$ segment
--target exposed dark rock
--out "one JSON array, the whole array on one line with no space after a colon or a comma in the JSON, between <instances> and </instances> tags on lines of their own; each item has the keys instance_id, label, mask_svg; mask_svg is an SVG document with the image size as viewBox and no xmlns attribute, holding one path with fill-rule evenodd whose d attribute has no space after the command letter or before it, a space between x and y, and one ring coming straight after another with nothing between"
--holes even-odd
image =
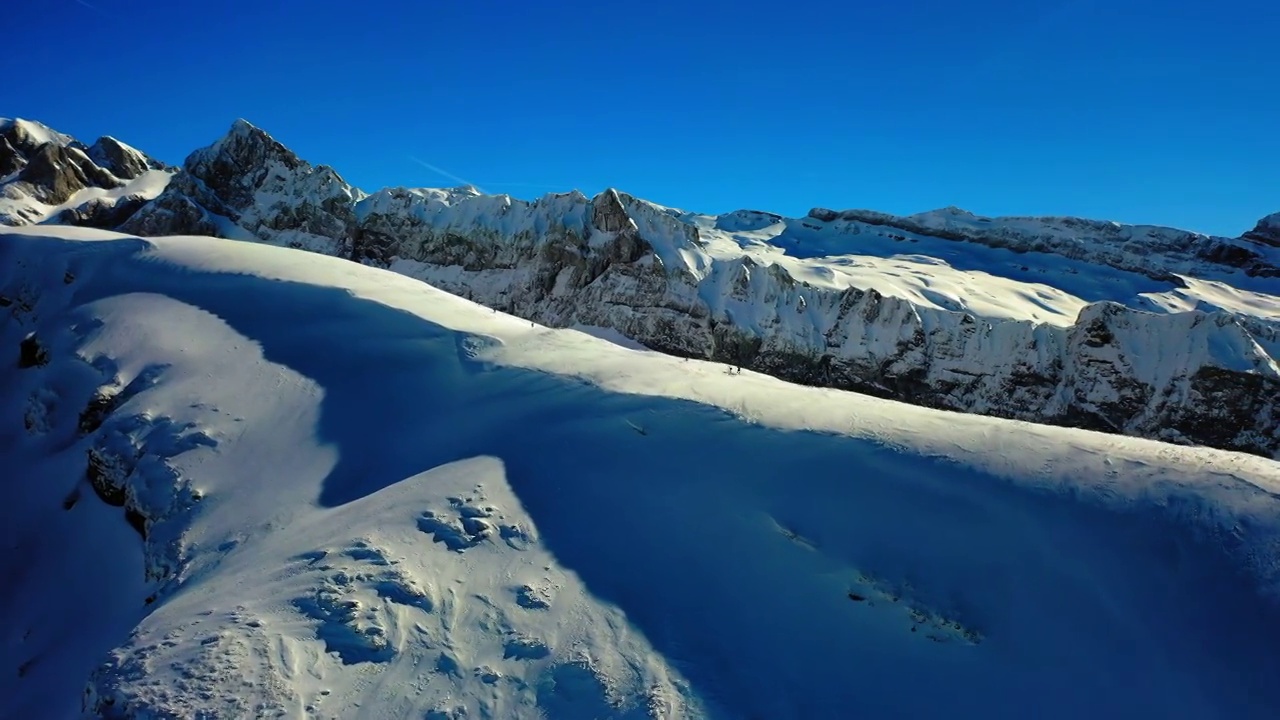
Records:
<instances>
[{"instance_id":1,"label":"exposed dark rock","mask_svg":"<svg viewBox=\"0 0 1280 720\"><path fill-rule=\"evenodd\" d=\"M1186 437L1210 446L1255 453L1269 449L1274 457L1280 449L1280 439L1274 429L1280 426L1280 380L1256 374L1234 372L1220 368L1206 366L1199 369L1190 379L1194 402L1184 405L1170 406L1162 423L1153 424L1152 432L1158 432L1161 426L1166 426Z\"/></svg>"},{"instance_id":2,"label":"exposed dark rock","mask_svg":"<svg viewBox=\"0 0 1280 720\"><path fill-rule=\"evenodd\" d=\"M57 204L66 201L77 191L89 187L114 188L120 186L120 181L106 171L96 165L80 150L46 143L28 158L28 163L16 179L41 189L41 200L49 204Z\"/></svg>"},{"instance_id":3,"label":"exposed dark rock","mask_svg":"<svg viewBox=\"0 0 1280 720\"><path fill-rule=\"evenodd\" d=\"M164 165L109 136L104 136L96 141L87 151L87 155L98 165L109 171L118 178L133 179L150 169L161 169Z\"/></svg>"},{"instance_id":4,"label":"exposed dark rock","mask_svg":"<svg viewBox=\"0 0 1280 720\"><path fill-rule=\"evenodd\" d=\"M635 225L622 204L618 194L615 190L609 189L599 194L591 203L591 221L594 227L604 232L620 233L626 231L635 231Z\"/></svg>"},{"instance_id":5,"label":"exposed dark rock","mask_svg":"<svg viewBox=\"0 0 1280 720\"><path fill-rule=\"evenodd\" d=\"M127 458L99 448L95 447L87 451L88 462L86 470L86 477L95 493L103 502L114 507L123 507L126 499L126 492L123 482L136 458Z\"/></svg>"},{"instance_id":6,"label":"exposed dark rock","mask_svg":"<svg viewBox=\"0 0 1280 720\"><path fill-rule=\"evenodd\" d=\"M40 146L44 144L45 140L37 137L30 132L27 122L14 120L6 124L0 124L0 138L19 155L28 158L38 150Z\"/></svg>"},{"instance_id":7,"label":"exposed dark rock","mask_svg":"<svg viewBox=\"0 0 1280 720\"><path fill-rule=\"evenodd\" d=\"M107 387L96 392L79 415L77 427L79 433L83 436L91 433L99 429L107 417L119 405L121 393L117 390Z\"/></svg>"},{"instance_id":8,"label":"exposed dark rock","mask_svg":"<svg viewBox=\"0 0 1280 720\"><path fill-rule=\"evenodd\" d=\"M138 534L145 542L148 535L147 518L137 510L131 507L125 506L125 520Z\"/></svg>"},{"instance_id":9,"label":"exposed dark rock","mask_svg":"<svg viewBox=\"0 0 1280 720\"><path fill-rule=\"evenodd\" d=\"M23 369L47 365L49 361L49 355L47 350L40 342L35 333L30 333L20 343L20 349L18 367Z\"/></svg>"},{"instance_id":10,"label":"exposed dark rock","mask_svg":"<svg viewBox=\"0 0 1280 720\"><path fill-rule=\"evenodd\" d=\"M17 151L5 136L0 135L0 178L8 176L21 170L27 163L25 156Z\"/></svg>"},{"instance_id":11,"label":"exposed dark rock","mask_svg":"<svg viewBox=\"0 0 1280 720\"><path fill-rule=\"evenodd\" d=\"M144 205L117 228L120 232L142 236L185 235L199 235L218 236L222 234L219 226L205 209L181 191L167 189L160 196Z\"/></svg>"},{"instance_id":12,"label":"exposed dark rock","mask_svg":"<svg viewBox=\"0 0 1280 720\"><path fill-rule=\"evenodd\" d=\"M227 135L214 145L192 153L184 163L184 170L203 183L226 204L234 208L245 208L252 204L254 193L273 172L298 170L304 163L293 152L261 130L242 120L237 120Z\"/></svg>"},{"instance_id":13,"label":"exposed dark rock","mask_svg":"<svg viewBox=\"0 0 1280 720\"><path fill-rule=\"evenodd\" d=\"M148 201L141 197L131 196L112 202L97 199L87 202L75 208L64 209L45 222L103 229L118 229L134 216Z\"/></svg>"}]
</instances>

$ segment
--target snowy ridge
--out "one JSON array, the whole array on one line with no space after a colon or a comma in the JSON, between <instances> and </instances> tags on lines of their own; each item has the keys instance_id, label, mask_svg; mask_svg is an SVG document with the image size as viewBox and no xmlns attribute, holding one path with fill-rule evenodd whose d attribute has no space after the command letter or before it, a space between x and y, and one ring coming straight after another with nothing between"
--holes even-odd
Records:
<instances>
[{"instance_id":1,"label":"snowy ridge","mask_svg":"<svg viewBox=\"0 0 1280 720\"><path fill-rule=\"evenodd\" d=\"M0 132L5 134L16 133L18 137L27 139L30 144L37 147L46 143L64 146L72 144L75 140L67 135L58 132L39 122L18 118L0 118Z\"/></svg>"},{"instance_id":2,"label":"snowy ridge","mask_svg":"<svg viewBox=\"0 0 1280 720\"><path fill-rule=\"evenodd\" d=\"M1157 280L1167 280L1169 273L1201 274L1209 267L1213 271L1262 278L1280 277L1280 249L1243 238L1237 239L1216 237L1164 227L1135 225L1070 217L1013 217L987 218L953 207L904 217L863 210L834 211L820 208L810 211L809 217L848 232L850 224L893 228L928 236L1005 247L1021 252L1046 252L1148 275Z\"/></svg>"},{"instance_id":3,"label":"snowy ridge","mask_svg":"<svg viewBox=\"0 0 1280 720\"><path fill-rule=\"evenodd\" d=\"M862 391L940 408L1095 429L1280 456L1280 385L1274 371L1280 334L1280 296L1274 291L1280 244L1265 242L1267 219L1241 238L1217 238L1165 228L1066 218L984 218L953 208L904 217L866 211L815 210L803 219L747 210L712 216L663 207L611 189L591 199L576 191L528 200L480 194L476 189L386 189L367 196L325 166L311 166L259 128L238 120L226 137L192 154L161 194L115 228L143 236L191 233L258 241L315 251L396 270L497 309L553 326L606 328L661 352L730 362L798 382Z\"/></svg>"},{"instance_id":4,"label":"snowy ridge","mask_svg":"<svg viewBox=\"0 0 1280 720\"><path fill-rule=\"evenodd\" d=\"M1277 704L1273 639L1280 626L1280 478L1276 462L1247 455L937 411L826 389L800 387L722 364L624 348L577 331L542 328L382 270L282 248L195 237L141 239L86 229L43 226L3 231L0 237L0 342L9 354L0 388L0 447L22 489L0 512L4 541L25 551L0 606L7 619L0 658L20 679L0 699L0 715L57 717L130 716L438 717L844 717L852 707L872 714L1073 717L1101 712L1154 713L1164 717L1271 717ZM93 451L117 446L117 438L132 444L108 473L93 471Z\"/></svg>"}]
</instances>

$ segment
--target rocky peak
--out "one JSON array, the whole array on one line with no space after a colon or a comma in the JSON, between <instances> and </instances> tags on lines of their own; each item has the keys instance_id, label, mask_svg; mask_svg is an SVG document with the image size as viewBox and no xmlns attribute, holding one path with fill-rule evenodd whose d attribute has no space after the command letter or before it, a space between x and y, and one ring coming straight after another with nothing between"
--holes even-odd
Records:
<instances>
[{"instance_id":1,"label":"rocky peak","mask_svg":"<svg viewBox=\"0 0 1280 720\"><path fill-rule=\"evenodd\" d=\"M17 172L27 165L33 155L46 143L52 143L58 146L66 146L75 142L69 137L58 133L39 123L20 119L0 119L0 179Z\"/></svg>"},{"instance_id":2,"label":"rocky peak","mask_svg":"<svg viewBox=\"0 0 1280 720\"><path fill-rule=\"evenodd\" d=\"M1242 239L1269 246L1280 248L1280 211L1260 219L1254 228L1243 235Z\"/></svg>"},{"instance_id":3,"label":"rocky peak","mask_svg":"<svg viewBox=\"0 0 1280 720\"><path fill-rule=\"evenodd\" d=\"M41 123L20 119L0 119L0 137L5 138L12 147L24 155L31 155L41 146L47 143L63 146L74 144L74 140L69 136L59 133Z\"/></svg>"},{"instance_id":4,"label":"rocky peak","mask_svg":"<svg viewBox=\"0 0 1280 720\"><path fill-rule=\"evenodd\" d=\"M604 232L617 233L627 230L634 230L636 226L625 208L617 191L611 188L597 195L591 202L591 223L597 229Z\"/></svg>"},{"instance_id":5,"label":"rocky peak","mask_svg":"<svg viewBox=\"0 0 1280 720\"><path fill-rule=\"evenodd\" d=\"M308 165L293 152L265 132L240 118L234 122L226 135L212 145L194 152L184 162L184 170L201 181L231 207L242 209L252 204L254 193L273 172L297 170Z\"/></svg>"},{"instance_id":6,"label":"rocky peak","mask_svg":"<svg viewBox=\"0 0 1280 720\"><path fill-rule=\"evenodd\" d=\"M109 136L103 136L87 149L87 155L98 165L106 169L118 178L133 179L150 169L162 169L164 165L150 158L141 152Z\"/></svg>"}]
</instances>

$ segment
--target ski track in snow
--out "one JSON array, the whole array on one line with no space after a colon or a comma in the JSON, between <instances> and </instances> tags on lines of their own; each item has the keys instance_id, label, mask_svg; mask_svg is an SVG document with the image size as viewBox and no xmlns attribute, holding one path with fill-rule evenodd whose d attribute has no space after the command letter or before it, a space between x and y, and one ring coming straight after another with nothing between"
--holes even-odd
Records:
<instances>
[{"instance_id":1,"label":"ski track in snow","mask_svg":"<svg viewBox=\"0 0 1280 720\"><path fill-rule=\"evenodd\" d=\"M76 717L85 681L95 670L90 701L113 699L184 715L323 717L842 717L852 715L1271 717L1280 705L1276 580L1278 465L1262 458L929 410L780 381L600 341L592 328L557 332L488 310L403 277L334 259L257 245L197 238L138 240L72 228L29 228L0 237L0 287L41 286L44 296L0 326L6 354L34 329L54 356L47 365L11 371L0 385L0 453L14 461L3 525L6 554L0 716ZM64 510L94 436L76 437L77 414L108 368L122 382L155 371L155 383L129 397L105 420L104 433L131 416L170 421L208 437L165 460L201 495L183 523L181 583L149 604L138 537L115 509L88 495Z\"/></svg>"}]
</instances>

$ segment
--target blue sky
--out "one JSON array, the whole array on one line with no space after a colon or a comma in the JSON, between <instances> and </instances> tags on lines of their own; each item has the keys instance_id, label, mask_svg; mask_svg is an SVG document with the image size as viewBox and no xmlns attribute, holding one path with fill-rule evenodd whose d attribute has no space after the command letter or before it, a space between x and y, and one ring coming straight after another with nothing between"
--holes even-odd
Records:
<instances>
[{"instance_id":1,"label":"blue sky","mask_svg":"<svg viewBox=\"0 0 1280 720\"><path fill-rule=\"evenodd\" d=\"M1272 0L1166 0L810 2L545 3L516 0L293 1L11 0L3 52L7 74L0 115L36 118L85 140L110 133L172 163L220 136L237 116L251 120L313 162L332 165L351 182L369 190L389 185L442 186L458 184L415 159L493 191L525 197L576 187L590 193L610 185L667 205L713 213L746 207L800 215L813 206L871 208L904 214L953 204L984 214L1072 214L1235 235L1280 206L1280 91L1280 14Z\"/></svg>"}]
</instances>

